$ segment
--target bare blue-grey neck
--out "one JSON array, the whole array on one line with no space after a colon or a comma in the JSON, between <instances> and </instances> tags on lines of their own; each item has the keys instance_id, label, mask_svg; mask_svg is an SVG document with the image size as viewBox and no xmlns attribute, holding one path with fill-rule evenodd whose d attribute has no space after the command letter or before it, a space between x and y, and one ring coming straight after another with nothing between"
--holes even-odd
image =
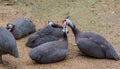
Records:
<instances>
[{"instance_id":1,"label":"bare blue-grey neck","mask_svg":"<svg viewBox=\"0 0 120 69\"><path fill-rule=\"evenodd\" d=\"M80 32L76 27L73 22L69 19L65 19L64 22L71 28L73 33L76 39L80 34Z\"/></svg>"},{"instance_id":2,"label":"bare blue-grey neck","mask_svg":"<svg viewBox=\"0 0 120 69\"><path fill-rule=\"evenodd\" d=\"M63 27L63 34L64 32L63 36L64 40L67 40L67 33L68 31L66 27Z\"/></svg>"}]
</instances>

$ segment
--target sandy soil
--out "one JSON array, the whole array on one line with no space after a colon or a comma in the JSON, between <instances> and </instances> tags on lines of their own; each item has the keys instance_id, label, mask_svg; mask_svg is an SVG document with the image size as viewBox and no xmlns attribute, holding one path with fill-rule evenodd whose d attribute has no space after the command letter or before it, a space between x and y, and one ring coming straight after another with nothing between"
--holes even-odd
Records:
<instances>
[{"instance_id":1,"label":"sandy soil","mask_svg":"<svg viewBox=\"0 0 120 69\"><path fill-rule=\"evenodd\" d=\"M8 61L9 63L4 64L0 64L0 69L49 69L47 68L52 69L120 69L120 61L111 60L107 59L97 59L84 56L80 56L78 55L79 51L77 47L78 46L74 46L74 38L72 32L70 31L69 35L68 33L69 41L69 54L66 60L60 62L49 64L37 64L32 61L29 57L28 55L28 51L31 49L27 47L26 48L25 43L26 43L29 36L27 36L19 40L17 40L17 45L19 52L20 56L21 57L17 59L9 55L3 55L3 59L4 61ZM16 9L10 6L2 6L4 5L0 6L0 26L1 26L5 27L7 23L13 22L15 20L21 17L26 17L31 19L36 26L37 29L41 28L47 25L47 21L44 21L37 18L33 17L31 13L28 12L30 11L24 10L27 8L21 7L23 8ZM118 53L120 56L120 46L119 48L120 42L120 22L119 24L120 20L118 16L118 18L111 17L107 17L103 16L105 17L98 20L101 21L107 22L109 20L113 22L116 22L116 24L111 23L110 25L109 23L109 27L106 25L99 25L106 29L108 29L111 31L102 34L101 32L101 34L109 40L112 44L115 49Z\"/></svg>"}]
</instances>

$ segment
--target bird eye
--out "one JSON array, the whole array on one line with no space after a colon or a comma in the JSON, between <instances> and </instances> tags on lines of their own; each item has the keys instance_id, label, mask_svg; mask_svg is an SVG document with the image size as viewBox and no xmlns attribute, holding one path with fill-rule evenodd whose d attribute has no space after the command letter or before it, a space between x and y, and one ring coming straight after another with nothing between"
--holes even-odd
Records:
<instances>
[{"instance_id":1,"label":"bird eye","mask_svg":"<svg viewBox=\"0 0 120 69\"><path fill-rule=\"evenodd\" d=\"M66 20L67 19L63 20L66 21Z\"/></svg>"}]
</instances>

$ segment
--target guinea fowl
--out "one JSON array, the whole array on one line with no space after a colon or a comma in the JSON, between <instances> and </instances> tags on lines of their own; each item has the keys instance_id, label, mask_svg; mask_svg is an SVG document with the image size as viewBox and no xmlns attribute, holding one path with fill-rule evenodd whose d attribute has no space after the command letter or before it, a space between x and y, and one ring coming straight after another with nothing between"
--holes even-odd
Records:
<instances>
[{"instance_id":1,"label":"guinea fowl","mask_svg":"<svg viewBox=\"0 0 120 69\"><path fill-rule=\"evenodd\" d=\"M48 24L49 25L44 28L40 29L32 35L31 35L26 43L26 46L32 48L33 48L44 43L51 41L57 40L61 38L62 37L63 37L64 32L63 34L62 29L63 27L59 25L54 23L53 21L49 21Z\"/></svg>"},{"instance_id":2,"label":"guinea fowl","mask_svg":"<svg viewBox=\"0 0 120 69\"><path fill-rule=\"evenodd\" d=\"M67 18L63 20L63 23L67 24L72 30L73 33L75 37L76 43L81 52L88 56L89 56L97 58L107 58L111 59L118 60L120 59L118 55L112 46L105 38L100 35L96 33L90 32L83 32L79 31L69 18Z\"/></svg>"},{"instance_id":3,"label":"guinea fowl","mask_svg":"<svg viewBox=\"0 0 120 69\"><path fill-rule=\"evenodd\" d=\"M47 42L36 47L31 50L30 50L29 54L30 58L36 62L37 63L45 63L43 64L48 63L52 63L64 60L68 54L68 43L66 27L64 28L63 29L63 37L56 41Z\"/></svg>"},{"instance_id":4,"label":"guinea fowl","mask_svg":"<svg viewBox=\"0 0 120 69\"><path fill-rule=\"evenodd\" d=\"M18 50L16 45L16 41L13 35L6 29L2 27L0 27L0 62L2 63L3 62L2 59L2 55L9 54L17 58L19 57L19 55Z\"/></svg>"},{"instance_id":5,"label":"guinea fowl","mask_svg":"<svg viewBox=\"0 0 120 69\"><path fill-rule=\"evenodd\" d=\"M8 23L6 28L12 33L15 38L15 39L19 39L25 36L26 35L27 35L36 31L35 26L32 22L32 21L26 18L20 18L18 19L12 23Z\"/></svg>"}]
</instances>

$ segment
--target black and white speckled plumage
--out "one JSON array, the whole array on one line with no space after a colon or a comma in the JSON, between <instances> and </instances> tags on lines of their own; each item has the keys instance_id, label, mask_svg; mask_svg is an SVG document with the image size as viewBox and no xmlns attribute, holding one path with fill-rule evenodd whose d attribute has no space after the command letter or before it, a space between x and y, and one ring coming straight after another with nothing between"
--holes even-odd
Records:
<instances>
[{"instance_id":1,"label":"black and white speckled plumage","mask_svg":"<svg viewBox=\"0 0 120 69\"><path fill-rule=\"evenodd\" d=\"M18 56L19 58L18 50L16 45L16 41L13 35L6 29L2 27L0 27L0 57L2 57L2 55L7 54L9 54L17 58Z\"/></svg>"},{"instance_id":2,"label":"black and white speckled plumage","mask_svg":"<svg viewBox=\"0 0 120 69\"><path fill-rule=\"evenodd\" d=\"M26 35L27 35L36 31L35 28L35 26L32 22L32 21L26 18L20 18L15 21L9 24L8 24L6 28L9 29L9 26L10 24L15 25L15 29L14 27L10 32L14 35L15 39L19 39L25 36Z\"/></svg>"},{"instance_id":3,"label":"black and white speckled plumage","mask_svg":"<svg viewBox=\"0 0 120 69\"><path fill-rule=\"evenodd\" d=\"M64 20L64 24L65 23L71 28L73 33L75 37L76 43L78 47L80 50L81 51L86 55L89 56L97 58L108 58L118 60L120 59L118 55L112 46L105 38L98 34L93 32L82 32L78 30L69 18L67 18Z\"/></svg>"},{"instance_id":4,"label":"black and white speckled plumage","mask_svg":"<svg viewBox=\"0 0 120 69\"><path fill-rule=\"evenodd\" d=\"M52 63L64 60L68 54L68 41L67 37L66 32L64 32L62 38L60 38L60 39L55 41L47 42L36 47L31 50L30 50L29 54L30 58L36 62L37 63Z\"/></svg>"},{"instance_id":5,"label":"black and white speckled plumage","mask_svg":"<svg viewBox=\"0 0 120 69\"><path fill-rule=\"evenodd\" d=\"M47 42L56 40L60 39L63 35L62 29L63 27L57 24L56 25L53 21L54 24L52 26L50 25L47 26L41 29L40 29L36 32L30 36L26 44L26 46L31 47L32 48Z\"/></svg>"}]
</instances>

